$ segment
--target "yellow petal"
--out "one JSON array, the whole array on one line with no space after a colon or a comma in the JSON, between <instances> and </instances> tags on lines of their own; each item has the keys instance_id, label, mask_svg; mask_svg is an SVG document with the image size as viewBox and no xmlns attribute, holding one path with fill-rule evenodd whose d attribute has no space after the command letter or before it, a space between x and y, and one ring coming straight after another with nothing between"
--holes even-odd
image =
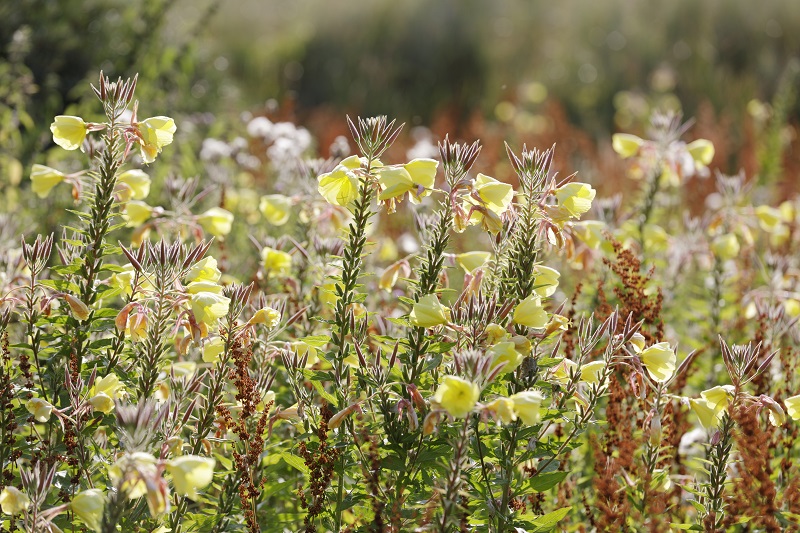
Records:
<instances>
[{"instance_id":1,"label":"yellow petal","mask_svg":"<svg viewBox=\"0 0 800 533\"><path fill-rule=\"evenodd\" d=\"M61 115L55 117L55 121L51 124L50 129L53 135L53 139L56 144L67 150L74 150L80 148L86 136L87 126L82 118L74 116L65 116Z\"/></svg>"}]
</instances>

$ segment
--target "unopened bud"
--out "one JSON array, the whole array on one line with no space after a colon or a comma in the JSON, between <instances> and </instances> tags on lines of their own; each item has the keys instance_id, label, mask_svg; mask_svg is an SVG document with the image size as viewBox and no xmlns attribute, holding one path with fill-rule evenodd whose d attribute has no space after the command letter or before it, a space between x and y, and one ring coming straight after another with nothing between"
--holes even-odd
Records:
<instances>
[{"instance_id":1,"label":"unopened bud","mask_svg":"<svg viewBox=\"0 0 800 533\"><path fill-rule=\"evenodd\" d=\"M78 319L82 321L88 319L90 312L89 308L86 304L76 297L70 294L64 294L64 298L67 302L70 308L73 315Z\"/></svg>"}]
</instances>

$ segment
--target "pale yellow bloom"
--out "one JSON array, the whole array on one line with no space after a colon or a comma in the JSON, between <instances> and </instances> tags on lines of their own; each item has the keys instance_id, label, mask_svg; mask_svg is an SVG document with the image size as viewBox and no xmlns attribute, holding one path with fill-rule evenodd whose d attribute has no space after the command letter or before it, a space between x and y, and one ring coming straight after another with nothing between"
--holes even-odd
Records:
<instances>
[{"instance_id":1,"label":"pale yellow bloom","mask_svg":"<svg viewBox=\"0 0 800 533\"><path fill-rule=\"evenodd\" d=\"M195 281L187 284L186 290L188 294L197 294L201 292L210 292L216 294L221 294L223 289L219 283L211 281Z\"/></svg>"},{"instance_id":2,"label":"pale yellow bloom","mask_svg":"<svg viewBox=\"0 0 800 533\"><path fill-rule=\"evenodd\" d=\"M477 384L456 376L448 375L443 377L442 382L434 394L434 401L447 411L450 415L456 418L464 418L470 413L477 402L480 394L480 389Z\"/></svg>"},{"instance_id":3,"label":"pale yellow bloom","mask_svg":"<svg viewBox=\"0 0 800 533\"><path fill-rule=\"evenodd\" d=\"M12 486L6 486L0 494L0 507L5 515L14 515L19 514L29 508L31 503L29 497L17 488Z\"/></svg>"},{"instance_id":4,"label":"pale yellow bloom","mask_svg":"<svg viewBox=\"0 0 800 533\"><path fill-rule=\"evenodd\" d=\"M141 135L140 143L141 147L141 155L144 162L148 164L153 162L164 146L171 144L173 140L173 136L176 130L176 126L173 119L165 116L159 116L146 119L139 123L139 131Z\"/></svg>"},{"instance_id":5,"label":"pale yellow bloom","mask_svg":"<svg viewBox=\"0 0 800 533\"><path fill-rule=\"evenodd\" d=\"M606 229L606 225L603 221L587 220L574 222L572 226L573 234L586 244L590 248L595 249L599 249L605 238L602 232Z\"/></svg>"},{"instance_id":6,"label":"pale yellow bloom","mask_svg":"<svg viewBox=\"0 0 800 533\"><path fill-rule=\"evenodd\" d=\"M716 386L710 389L701 392L701 397L707 402L708 406L716 410L722 410L727 408L732 398L735 390L732 385L724 385L722 386Z\"/></svg>"},{"instance_id":7,"label":"pale yellow bloom","mask_svg":"<svg viewBox=\"0 0 800 533\"><path fill-rule=\"evenodd\" d=\"M507 424L517 420L517 415L514 409L514 401L509 398L499 397L485 405L485 409L493 414L503 423Z\"/></svg>"},{"instance_id":8,"label":"pale yellow bloom","mask_svg":"<svg viewBox=\"0 0 800 533\"><path fill-rule=\"evenodd\" d=\"M113 399L108 395L104 393L98 393L89 398L88 403L92 406L93 410L101 412L105 414L109 414L113 411L115 407L115 403Z\"/></svg>"},{"instance_id":9,"label":"pale yellow bloom","mask_svg":"<svg viewBox=\"0 0 800 533\"><path fill-rule=\"evenodd\" d=\"M644 140L632 134L618 133L613 135L612 136L612 149L616 152L624 159L634 156L639 152L640 147L644 144Z\"/></svg>"},{"instance_id":10,"label":"pale yellow bloom","mask_svg":"<svg viewBox=\"0 0 800 533\"><path fill-rule=\"evenodd\" d=\"M647 370L652 379L660 383L668 381L672 376L676 368L677 358L674 351L667 342L661 342L644 349L639 355L640 359Z\"/></svg>"},{"instance_id":11,"label":"pale yellow bloom","mask_svg":"<svg viewBox=\"0 0 800 533\"><path fill-rule=\"evenodd\" d=\"M707 430L718 427L721 421L721 416L725 409L717 409L711 405L704 399L690 399L690 407L697 416L702 426Z\"/></svg>"},{"instance_id":12,"label":"pale yellow bloom","mask_svg":"<svg viewBox=\"0 0 800 533\"><path fill-rule=\"evenodd\" d=\"M488 345L493 345L504 340L509 336L507 330L500 325L495 323L490 323L485 327L486 341Z\"/></svg>"},{"instance_id":13,"label":"pale yellow bloom","mask_svg":"<svg viewBox=\"0 0 800 533\"><path fill-rule=\"evenodd\" d=\"M593 361L584 364L580 368L580 381L591 384L598 383L605 368L605 361Z\"/></svg>"},{"instance_id":14,"label":"pale yellow bloom","mask_svg":"<svg viewBox=\"0 0 800 533\"><path fill-rule=\"evenodd\" d=\"M202 358L205 363L215 363L219 361L220 355L224 352L225 344L223 340L219 337L215 337L206 340L203 345L203 349Z\"/></svg>"},{"instance_id":15,"label":"pale yellow bloom","mask_svg":"<svg viewBox=\"0 0 800 533\"><path fill-rule=\"evenodd\" d=\"M290 343L291 350L295 352L300 359L307 354L306 367L310 367L319 362L319 360L317 348L303 341L295 341Z\"/></svg>"},{"instance_id":16,"label":"pale yellow bloom","mask_svg":"<svg viewBox=\"0 0 800 533\"><path fill-rule=\"evenodd\" d=\"M736 258L739 255L740 247L737 237L732 233L728 233L716 236L711 243L711 249L715 256L722 260L728 260Z\"/></svg>"},{"instance_id":17,"label":"pale yellow bloom","mask_svg":"<svg viewBox=\"0 0 800 533\"><path fill-rule=\"evenodd\" d=\"M409 317L412 324L418 327L430 328L448 323L450 319L450 309L440 303L435 293L421 297L418 302L414 304Z\"/></svg>"},{"instance_id":18,"label":"pale yellow bloom","mask_svg":"<svg viewBox=\"0 0 800 533\"><path fill-rule=\"evenodd\" d=\"M541 406L544 396L537 390L528 390L513 395L509 398L514 402L514 410L517 416L527 425L536 425L541 419Z\"/></svg>"},{"instance_id":19,"label":"pale yellow bloom","mask_svg":"<svg viewBox=\"0 0 800 533\"><path fill-rule=\"evenodd\" d=\"M42 398L32 398L25 403L26 408L30 414L31 413L38 422L46 422L50 417L54 406Z\"/></svg>"},{"instance_id":20,"label":"pale yellow bloom","mask_svg":"<svg viewBox=\"0 0 800 533\"><path fill-rule=\"evenodd\" d=\"M173 374L176 377L190 377L196 373L197 365L194 361L180 361L172 363L169 367L169 373Z\"/></svg>"},{"instance_id":21,"label":"pale yellow bloom","mask_svg":"<svg viewBox=\"0 0 800 533\"><path fill-rule=\"evenodd\" d=\"M786 412L791 419L795 421L800 421L800 395L796 395L791 397L787 398L783 402L786 408Z\"/></svg>"},{"instance_id":22,"label":"pale yellow bloom","mask_svg":"<svg viewBox=\"0 0 800 533\"><path fill-rule=\"evenodd\" d=\"M407 260L400 260L386 268L379 279L379 288L388 291L392 290L400 277L401 276L406 277L410 275L410 267Z\"/></svg>"},{"instance_id":23,"label":"pale yellow bloom","mask_svg":"<svg viewBox=\"0 0 800 533\"><path fill-rule=\"evenodd\" d=\"M569 382L571 374L577 369L578 365L577 363L567 358L563 358L551 369L551 373L554 380L563 385L565 385Z\"/></svg>"},{"instance_id":24,"label":"pale yellow bloom","mask_svg":"<svg viewBox=\"0 0 800 533\"><path fill-rule=\"evenodd\" d=\"M697 139L686 146L689 153L695 162L703 166L708 166L711 162L715 153L715 149L711 141L704 139Z\"/></svg>"},{"instance_id":25,"label":"pale yellow bloom","mask_svg":"<svg viewBox=\"0 0 800 533\"><path fill-rule=\"evenodd\" d=\"M291 212L292 202L290 198L286 196L277 194L267 195L261 197L259 205L259 210L266 220L271 224L275 226L281 226L287 223L290 217Z\"/></svg>"},{"instance_id":26,"label":"pale yellow bloom","mask_svg":"<svg viewBox=\"0 0 800 533\"><path fill-rule=\"evenodd\" d=\"M473 184L473 191L476 192L487 208L498 215L503 215L510 205L514 195L513 187L509 184L503 183L489 176L479 173L476 178Z\"/></svg>"},{"instance_id":27,"label":"pale yellow bloom","mask_svg":"<svg viewBox=\"0 0 800 533\"><path fill-rule=\"evenodd\" d=\"M138 200L131 200L124 205L124 210L122 213L123 219L125 219L128 227L137 227L145 223L152 215L154 208L146 203Z\"/></svg>"},{"instance_id":28,"label":"pale yellow bloom","mask_svg":"<svg viewBox=\"0 0 800 533\"><path fill-rule=\"evenodd\" d=\"M64 294L63 297L66 301L74 317L79 320L87 320L89 316L90 312L89 308L85 303L75 296L68 294Z\"/></svg>"},{"instance_id":29,"label":"pale yellow bloom","mask_svg":"<svg viewBox=\"0 0 800 533\"><path fill-rule=\"evenodd\" d=\"M188 271L185 278L187 283L198 282L203 281L217 283L221 277L221 272L218 267L216 259L210 256L208 256L195 263Z\"/></svg>"},{"instance_id":30,"label":"pale yellow bloom","mask_svg":"<svg viewBox=\"0 0 800 533\"><path fill-rule=\"evenodd\" d=\"M210 326L216 324L217 320L227 315L229 308L230 302L229 298L217 293L203 291L192 295L190 300L191 308L196 320L204 323Z\"/></svg>"},{"instance_id":31,"label":"pale yellow bloom","mask_svg":"<svg viewBox=\"0 0 800 533\"><path fill-rule=\"evenodd\" d=\"M498 343L487 350L486 355L492 358L491 368L493 369L504 363L500 373L506 373L514 371L521 363L523 359L523 355L517 351L514 342L507 341Z\"/></svg>"},{"instance_id":32,"label":"pale yellow bloom","mask_svg":"<svg viewBox=\"0 0 800 533\"><path fill-rule=\"evenodd\" d=\"M534 274L535 278L534 283L535 288L534 291L542 297L548 297L554 295L559 283L560 273L555 269L542 265L538 265L534 267Z\"/></svg>"},{"instance_id":33,"label":"pale yellow bloom","mask_svg":"<svg viewBox=\"0 0 800 533\"><path fill-rule=\"evenodd\" d=\"M591 207L592 202L596 195L596 191L588 184L577 182L570 182L555 190L555 194L558 204L560 210L558 215L553 217L556 222L569 218L580 219L581 215L587 212Z\"/></svg>"},{"instance_id":34,"label":"pale yellow bloom","mask_svg":"<svg viewBox=\"0 0 800 533\"><path fill-rule=\"evenodd\" d=\"M53 139L56 144L67 150L74 150L80 148L86 136L87 129L87 125L82 118L74 116L66 116L60 115L55 117L55 121L51 124L50 129L53 135Z\"/></svg>"},{"instance_id":35,"label":"pale yellow bloom","mask_svg":"<svg viewBox=\"0 0 800 533\"><path fill-rule=\"evenodd\" d=\"M264 307L266 308L259 309L248 322L249 325L258 324L263 324L268 328L274 328L279 323L281 316L280 312L273 308L269 307Z\"/></svg>"},{"instance_id":36,"label":"pale yellow bloom","mask_svg":"<svg viewBox=\"0 0 800 533\"><path fill-rule=\"evenodd\" d=\"M205 231L212 235L217 237L224 236L231 232L234 215L228 211L220 207L212 207L202 214L198 216L197 221Z\"/></svg>"},{"instance_id":37,"label":"pale yellow bloom","mask_svg":"<svg viewBox=\"0 0 800 533\"><path fill-rule=\"evenodd\" d=\"M766 205L755 207L755 212L758 220L759 226L765 231L770 233L776 230L782 223L782 215L779 209Z\"/></svg>"},{"instance_id":38,"label":"pale yellow bloom","mask_svg":"<svg viewBox=\"0 0 800 533\"><path fill-rule=\"evenodd\" d=\"M53 188L65 179L65 175L61 172L53 168L38 164L33 164L31 173L32 189L35 194L41 198L45 198Z\"/></svg>"},{"instance_id":39,"label":"pale yellow bloom","mask_svg":"<svg viewBox=\"0 0 800 533\"><path fill-rule=\"evenodd\" d=\"M540 328L545 326L548 321L547 313L541 305L541 297L535 293L525 299L517 305L514 311L513 320L514 323L529 327Z\"/></svg>"},{"instance_id":40,"label":"pale yellow bloom","mask_svg":"<svg viewBox=\"0 0 800 533\"><path fill-rule=\"evenodd\" d=\"M117 183L122 185L129 190L130 198L133 199L140 200L145 198L149 195L151 183L150 177L143 171L139 169L132 169L121 174L117 179Z\"/></svg>"},{"instance_id":41,"label":"pale yellow bloom","mask_svg":"<svg viewBox=\"0 0 800 533\"><path fill-rule=\"evenodd\" d=\"M493 255L491 252L481 251L474 251L470 252L466 252L455 256L456 263L467 273L471 274L476 270L483 267L492 259Z\"/></svg>"},{"instance_id":42,"label":"pale yellow bloom","mask_svg":"<svg viewBox=\"0 0 800 533\"><path fill-rule=\"evenodd\" d=\"M341 206L346 206L357 198L359 191L359 178L353 171L361 167L361 162L357 156L350 156L342 161L333 171L323 174L318 177L318 191L326 200L330 204Z\"/></svg>"},{"instance_id":43,"label":"pale yellow bloom","mask_svg":"<svg viewBox=\"0 0 800 533\"><path fill-rule=\"evenodd\" d=\"M266 247L261 250L262 263L267 273L268 277L283 277L290 274L292 263L292 256L285 252L273 249L274 248Z\"/></svg>"},{"instance_id":44,"label":"pale yellow bloom","mask_svg":"<svg viewBox=\"0 0 800 533\"><path fill-rule=\"evenodd\" d=\"M629 341L633 347L636 353L641 353L642 349L644 351L646 339L641 333L637 332L633 334L633 335Z\"/></svg>"},{"instance_id":45,"label":"pale yellow bloom","mask_svg":"<svg viewBox=\"0 0 800 533\"><path fill-rule=\"evenodd\" d=\"M75 515L91 530L96 532L100 532L106 497L102 490L98 489L89 489L75 495L70 503L70 507Z\"/></svg>"},{"instance_id":46,"label":"pale yellow bloom","mask_svg":"<svg viewBox=\"0 0 800 533\"><path fill-rule=\"evenodd\" d=\"M414 185L416 185L409 191L412 203L418 203L424 197L430 194L435 184L435 178L438 166L438 161L433 159L425 158L418 158L410 161L404 165L404 169L408 172Z\"/></svg>"}]
</instances>

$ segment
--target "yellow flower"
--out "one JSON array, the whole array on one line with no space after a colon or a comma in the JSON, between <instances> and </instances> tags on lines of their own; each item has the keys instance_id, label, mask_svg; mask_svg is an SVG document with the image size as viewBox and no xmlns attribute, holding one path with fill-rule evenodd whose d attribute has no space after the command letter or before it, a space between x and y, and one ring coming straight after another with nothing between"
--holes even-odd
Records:
<instances>
[{"instance_id":1,"label":"yellow flower","mask_svg":"<svg viewBox=\"0 0 800 533\"><path fill-rule=\"evenodd\" d=\"M412 203L418 203L424 197L429 195L435 184L435 178L438 166L438 161L433 159L425 158L418 158L410 161L404 165L404 169L408 172L415 187L410 190Z\"/></svg>"},{"instance_id":2,"label":"yellow flower","mask_svg":"<svg viewBox=\"0 0 800 533\"><path fill-rule=\"evenodd\" d=\"M435 294L430 294L421 298L418 302L414 304L409 317L412 324L417 327L430 328L448 323L450 319L450 309L440 303Z\"/></svg>"},{"instance_id":3,"label":"yellow flower","mask_svg":"<svg viewBox=\"0 0 800 533\"><path fill-rule=\"evenodd\" d=\"M188 294L197 294L201 292L210 292L216 294L221 294L223 287L216 282L210 281L195 281L188 284L186 290Z\"/></svg>"},{"instance_id":4,"label":"yellow flower","mask_svg":"<svg viewBox=\"0 0 800 533\"><path fill-rule=\"evenodd\" d=\"M159 473L156 465L157 461L153 455L143 452L135 452L131 453L124 453L108 470L109 478L114 486L129 499L133 500L145 495L151 516L155 517L165 512L168 508L168 495L165 482Z\"/></svg>"},{"instance_id":5,"label":"yellow flower","mask_svg":"<svg viewBox=\"0 0 800 533\"><path fill-rule=\"evenodd\" d=\"M513 187L509 184L503 183L489 176L479 173L476 178L473 185L473 191L477 194L488 209L498 215L502 215L507 210L510 205L514 195Z\"/></svg>"},{"instance_id":6,"label":"yellow flower","mask_svg":"<svg viewBox=\"0 0 800 533\"><path fill-rule=\"evenodd\" d=\"M203 361L207 363L215 363L219 360L219 356L224 352L225 342L219 337L215 337L208 339L204 342L202 357Z\"/></svg>"},{"instance_id":7,"label":"yellow flower","mask_svg":"<svg viewBox=\"0 0 800 533\"><path fill-rule=\"evenodd\" d=\"M716 386L710 389L701 392L701 397L707 402L708 406L716 410L726 409L732 398L735 390L732 385L725 385L721 386Z\"/></svg>"},{"instance_id":8,"label":"yellow flower","mask_svg":"<svg viewBox=\"0 0 800 533\"><path fill-rule=\"evenodd\" d=\"M108 395L101 392L89 398L88 403L92 406L93 410L98 411L105 414L109 414L113 411L115 407L115 403L113 399Z\"/></svg>"},{"instance_id":9,"label":"yellow flower","mask_svg":"<svg viewBox=\"0 0 800 533\"><path fill-rule=\"evenodd\" d=\"M528 390L513 395L509 398L514 402L514 410L518 417L527 425L536 425L541 419L541 404L544 398L541 392L534 390Z\"/></svg>"},{"instance_id":10,"label":"yellow flower","mask_svg":"<svg viewBox=\"0 0 800 533\"><path fill-rule=\"evenodd\" d=\"M140 200L145 198L149 195L151 182L150 176L140 169L132 169L121 174L117 179L117 183L122 185L129 190L130 198Z\"/></svg>"},{"instance_id":11,"label":"yellow flower","mask_svg":"<svg viewBox=\"0 0 800 533\"><path fill-rule=\"evenodd\" d=\"M640 359L650 375L652 379L660 383L668 381L672 376L675 371L677 359L674 351L667 342L661 342L644 349L639 355Z\"/></svg>"},{"instance_id":12,"label":"yellow flower","mask_svg":"<svg viewBox=\"0 0 800 533\"><path fill-rule=\"evenodd\" d=\"M55 121L51 124L50 129L53 135L53 139L56 144L67 150L74 150L80 148L86 136L87 129L87 125L82 118L74 116L66 116L60 115L55 117Z\"/></svg>"},{"instance_id":13,"label":"yellow flower","mask_svg":"<svg viewBox=\"0 0 800 533\"><path fill-rule=\"evenodd\" d=\"M567 358L563 358L554 366L551 371L553 379L562 385L566 385L570 379L570 375L575 371L572 369L577 369L578 365L577 363Z\"/></svg>"},{"instance_id":14,"label":"yellow flower","mask_svg":"<svg viewBox=\"0 0 800 533\"><path fill-rule=\"evenodd\" d=\"M146 316L142 311L129 316L126 327L125 332L130 337L133 342L138 342L146 336L147 321Z\"/></svg>"},{"instance_id":15,"label":"yellow flower","mask_svg":"<svg viewBox=\"0 0 800 533\"><path fill-rule=\"evenodd\" d=\"M434 401L447 411L450 415L456 418L464 418L470 413L477 402L480 394L480 389L477 384L456 376L446 375L434 395Z\"/></svg>"},{"instance_id":16,"label":"yellow flower","mask_svg":"<svg viewBox=\"0 0 800 533\"><path fill-rule=\"evenodd\" d=\"M353 171L361 167L361 162L357 156L350 156L342 161L333 171L318 176L318 191L325 198L328 203L344 207L357 198L359 186L359 178Z\"/></svg>"},{"instance_id":17,"label":"yellow flower","mask_svg":"<svg viewBox=\"0 0 800 533\"><path fill-rule=\"evenodd\" d=\"M0 507L5 514L10 515L14 515L19 514L30 507L30 500L28 496L15 487L11 486L6 486L0 494Z\"/></svg>"},{"instance_id":18,"label":"yellow flower","mask_svg":"<svg viewBox=\"0 0 800 533\"><path fill-rule=\"evenodd\" d=\"M140 141L141 147L141 155L144 162L148 164L153 162L164 146L171 144L173 140L173 136L176 130L176 126L173 119L165 116L159 116L146 119L139 123L139 131L141 135Z\"/></svg>"},{"instance_id":19,"label":"yellow flower","mask_svg":"<svg viewBox=\"0 0 800 533\"><path fill-rule=\"evenodd\" d=\"M719 235L711 242L711 250L720 260L728 260L736 258L739 255L740 247L737 237L732 233Z\"/></svg>"},{"instance_id":20,"label":"yellow flower","mask_svg":"<svg viewBox=\"0 0 800 533\"><path fill-rule=\"evenodd\" d=\"M634 135L622 133L612 135L612 149L619 154L623 159L635 156L644 142L642 139Z\"/></svg>"},{"instance_id":21,"label":"yellow flower","mask_svg":"<svg viewBox=\"0 0 800 533\"><path fill-rule=\"evenodd\" d=\"M514 371L521 363L523 359L523 355L517 351L514 342L508 341L498 343L487 350L486 355L492 358L491 368L494 369L499 365L504 364L500 373L506 373Z\"/></svg>"},{"instance_id":22,"label":"yellow flower","mask_svg":"<svg viewBox=\"0 0 800 533\"><path fill-rule=\"evenodd\" d=\"M467 273L471 274L476 270L485 266L491 259L493 255L491 252L481 251L474 251L470 252L466 252L455 256L456 263Z\"/></svg>"},{"instance_id":23,"label":"yellow flower","mask_svg":"<svg viewBox=\"0 0 800 533\"><path fill-rule=\"evenodd\" d=\"M64 294L64 298L67 302L74 317L79 320L87 320L89 316L90 310L86 304L82 301L76 297L70 294Z\"/></svg>"},{"instance_id":24,"label":"yellow flower","mask_svg":"<svg viewBox=\"0 0 800 533\"><path fill-rule=\"evenodd\" d=\"M577 182L572 182L564 185L555 191L555 195L558 202L558 213L552 218L557 222L566 220L568 218L580 219L581 215L587 212L591 207L592 202L596 195L596 191L588 184Z\"/></svg>"},{"instance_id":25,"label":"yellow flower","mask_svg":"<svg viewBox=\"0 0 800 533\"><path fill-rule=\"evenodd\" d=\"M379 279L379 288L388 291L392 291L400 276L407 277L410 275L410 268L407 260L403 259L394 263L386 268Z\"/></svg>"},{"instance_id":26,"label":"yellow flower","mask_svg":"<svg viewBox=\"0 0 800 533\"><path fill-rule=\"evenodd\" d=\"M645 343L646 339L641 333L637 332L632 335L630 342L633 348L636 353L640 353L645 347Z\"/></svg>"},{"instance_id":27,"label":"yellow flower","mask_svg":"<svg viewBox=\"0 0 800 533\"><path fill-rule=\"evenodd\" d=\"M505 328L498 324L494 323L491 323L486 326L485 331L487 344L492 345L496 344L502 341L508 337L508 333Z\"/></svg>"},{"instance_id":28,"label":"yellow flower","mask_svg":"<svg viewBox=\"0 0 800 533\"><path fill-rule=\"evenodd\" d=\"M689 153L695 162L703 166L708 166L711 162L715 153L715 149L711 141L704 139L697 139L686 146Z\"/></svg>"},{"instance_id":29,"label":"yellow flower","mask_svg":"<svg viewBox=\"0 0 800 533\"><path fill-rule=\"evenodd\" d=\"M268 277L283 277L290 274L292 263L292 256L285 252L279 251L269 247L266 247L261 250L261 258Z\"/></svg>"},{"instance_id":30,"label":"yellow flower","mask_svg":"<svg viewBox=\"0 0 800 533\"><path fill-rule=\"evenodd\" d=\"M267 195L261 197L259 205L259 209L261 213L269 223L275 226L280 226L285 224L290 218L292 203L290 198L279 194Z\"/></svg>"},{"instance_id":31,"label":"yellow flower","mask_svg":"<svg viewBox=\"0 0 800 533\"><path fill-rule=\"evenodd\" d=\"M779 209L766 205L755 207L755 211L760 228L767 232L773 232L782 222L782 216Z\"/></svg>"},{"instance_id":32,"label":"yellow flower","mask_svg":"<svg viewBox=\"0 0 800 533\"><path fill-rule=\"evenodd\" d=\"M192 455L185 455L171 460L166 463L166 469L172 476L175 489L177 493L187 496L189 499L196 500L198 495L197 490L202 489L209 485L213 479L215 460L212 458L208 458Z\"/></svg>"},{"instance_id":33,"label":"yellow flower","mask_svg":"<svg viewBox=\"0 0 800 533\"><path fill-rule=\"evenodd\" d=\"M513 322L524 326L538 328L544 327L548 321L547 313L541 305L541 297L535 293L525 299L516 306L513 317Z\"/></svg>"},{"instance_id":34,"label":"yellow flower","mask_svg":"<svg viewBox=\"0 0 800 533\"><path fill-rule=\"evenodd\" d=\"M235 215L224 209L219 207L213 207L197 217L197 221L205 231L212 235L217 237L224 236L230 233Z\"/></svg>"},{"instance_id":35,"label":"yellow flower","mask_svg":"<svg viewBox=\"0 0 800 533\"><path fill-rule=\"evenodd\" d=\"M124 207L125 209L122 215L127 222L127 227L138 227L145 223L151 216L155 208L141 201L133 200L126 203Z\"/></svg>"},{"instance_id":36,"label":"yellow flower","mask_svg":"<svg viewBox=\"0 0 800 533\"><path fill-rule=\"evenodd\" d=\"M503 423L507 424L517 420L517 415L514 409L514 402L509 398L499 397L485 405L485 409L493 414Z\"/></svg>"},{"instance_id":37,"label":"yellow flower","mask_svg":"<svg viewBox=\"0 0 800 533\"><path fill-rule=\"evenodd\" d=\"M708 401L704 399L689 399L690 407L698 417L701 424L707 430L717 427L721 421L721 416L724 410L725 409L717 409L710 405Z\"/></svg>"},{"instance_id":38,"label":"yellow flower","mask_svg":"<svg viewBox=\"0 0 800 533\"><path fill-rule=\"evenodd\" d=\"M280 312L273 308L269 307L265 307L258 310L248 322L248 325L263 324L268 328L274 328L279 323L281 316Z\"/></svg>"},{"instance_id":39,"label":"yellow flower","mask_svg":"<svg viewBox=\"0 0 800 533\"><path fill-rule=\"evenodd\" d=\"M605 368L605 361L593 361L585 364L580 367L580 381L591 384L598 383L601 375Z\"/></svg>"},{"instance_id":40,"label":"yellow flower","mask_svg":"<svg viewBox=\"0 0 800 533\"><path fill-rule=\"evenodd\" d=\"M214 283L218 282L221 277L221 273L218 268L216 259L210 256L208 256L195 263L187 272L185 280L189 283L196 282L210 282Z\"/></svg>"},{"instance_id":41,"label":"yellow flower","mask_svg":"<svg viewBox=\"0 0 800 533\"><path fill-rule=\"evenodd\" d=\"M295 341L290 343L291 350L296 353L299 359L307 355L305 367L310 367L319 362L318 351L314 346L302 341Z\"/></svg>"},{"instance_id":42,"label":"yellow flower","mask_svg":"<svg viewBox=\"0 0 800 533\"><path fill-rule=\"evenodd\" d=\"M100 532L106 497L102 490L98 489L89 489L75 495L70 503L70 507L76 516L90 529L96 532Z\"/></svg>"},{"instance_id":43,"label":"yellow flower","mask_svg":"<svg viewBox=\"0 0 800 533\"><path fill-rule=\"evenodd\" d=\"M215 325L217 320L227 315L230 303L230 299L220 294L206 291L201 291L191 296L190 301L192 311L197 321L209 325Z\"/></svg>"},{"instance_id":44,"label":"yellow flower","mask_svg":"<svg viewBox=\"0 0 800 533\"><path fill-rule=\"evenodd\" d=\"M783 403L785 405L787 414L792 420L796 421L800 421L800 395L796 395L785 399Z\"/></svg>"},{"instance_id":45,"label":"yellow flower","mask_svg":"<svg viewBox=\"0 0 800 533\"><path fill-rule=\"evenodd\" d=\"M378 173L378 181L382 189L378 200L383 201L395 198L400 197L413 190L415 186L410 173L403 167L383 167Z\"/></svg>"},{"instance_id":46,"label":"yellow flower","mask_svg":"<svg viewBox=\"0 0 800 533\"><path fill-rule=\"evenodd\" d=\"M114 407L114 400L122 399L127 395L124 386L119 380L116 374L111 373L95 382L90 392L90 397L89 402L95 410L108 414Z\"/></svg>"},{"instance_id":47,"label":"yellow flower","mask_svg":"<svg viewBox=\"0 0 800 533\"><path fill-rule=\"evenodd\" d=\"M180 361L179 362L175 362L170 365L167 374L172 374L176 377L190 377L196 373L197 365L194 361Z\"/></svg>"},{"instance_id":48,"label":"yellow flower","mask_svg":"<svg viewBox=\"0 0 800 533\"><path fill-rule=\"evenodd\" d=\"M573 234L586 244L590 249L599 249L605 239L603 232L606 228L606 224L601 221L588 220L586 221L577 221L572 226Z\"/></svg>"},{"instance_id":49,"label":"yellow flower","mask_svg":"<svg viewBox=\"0 0 800 533\"><path fill-rule=\"evenodd\" d=\"M534 274L535 278L534 283L535 288L534 291L542 297L548 297L553 295L558 287L560 274L557 270L543 265L538 265L534 267Z\"/></svg>"},{"instance_id":50,"label":"yellow flower","mask_svg":"<svg viewBox=\"0 0 800 533\"><path fill-rule=\"evenodd\" d=\"M53 188L65 179L65 175L61 172L53 168L38 164L34 164L31 171L32 191L41 198L45 198Z\"/></svg>"},{"instance_id":51,"label":"yellow flower","mask_svg":"<svg viewBox=\"0 0 800 533\"><path fill-rule=\"evenodd\" d=\"M40 398L32 398L25 403L25 406L29 413L31 413L38 422L46 422L50 418L53 408L51 404L45 400Z\"/></svg>"}]
</instances>

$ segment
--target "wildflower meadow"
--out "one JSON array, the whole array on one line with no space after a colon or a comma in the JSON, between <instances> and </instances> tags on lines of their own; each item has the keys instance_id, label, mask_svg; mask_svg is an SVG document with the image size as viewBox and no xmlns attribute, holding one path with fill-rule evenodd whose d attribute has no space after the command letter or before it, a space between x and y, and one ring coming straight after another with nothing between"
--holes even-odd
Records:
<instances>
[{"instance_id":1,"label":"wildflower meadow","mask_svg":"<svg viewBox=\"0 0 800 533\"><path fill-rule=\"evenodd\" d=\"M796 62L785 68L772 101L750 99L746 123L753 141L738 160L719 122L655 100L638 122L621 120L591 158L580 147L580 134L554 109L518 121L523 105L506 101L494 110L506 129L483 123L446 132L384 114L328 112L329 129L307 125L276 108L242 111L215 122L206 112L173 114L167 89L132 71L110 76L96 69L90 81L78 83L73 103L54 111L34 139L43 147L28 158L24 133L36 131L21 62L17 71L0 73L6 93L0 106L0 533L351 532L767 532L800 531L800 202L792 146L796 151ZM551 132L525 138L542 119ZM524 94L544 90L529 83Z\"/></svg>"}]
</instances>

